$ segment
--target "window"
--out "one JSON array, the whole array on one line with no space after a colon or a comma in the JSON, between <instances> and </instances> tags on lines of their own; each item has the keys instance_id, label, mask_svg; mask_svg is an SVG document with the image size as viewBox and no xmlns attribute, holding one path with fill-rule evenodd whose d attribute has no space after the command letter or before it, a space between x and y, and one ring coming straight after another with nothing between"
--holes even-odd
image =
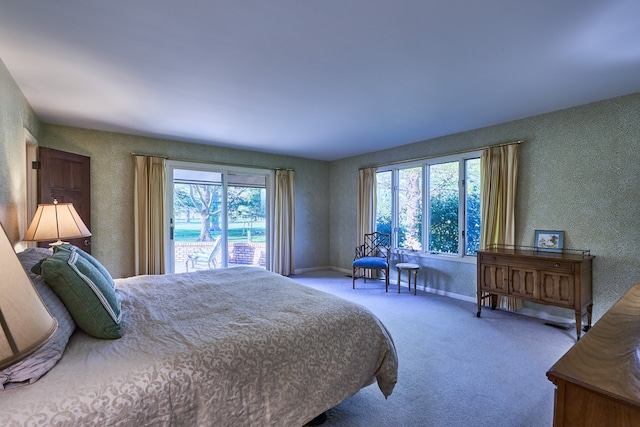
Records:
<instances>
[{"instance_id":1,"label":"window","mask_svg":"<svg viewBox=\"0 0 640 427\"><path fill-rule=\"evenodd\" d=\"M169 161L167 179L167 199L172 210L168 214L169 240L168 245L170 271L179 272L192 269L225 267L235 265L251 265L265 268L268 261L268 210L270 205L268 197L273 176L272 171L255 169L189 163L185 162Z\"/></svg>"},{"instance_id":2,"label":"window","mask_svg":"<svg viewBox=\"0 0 640 427\"><path fill-rule=\"evenodd\" d=\"M414 162L379 168L377 174L377 190L376 225L377 231L391 234L393 247L398 248L462 256L475 255L475 251L479 249L480 229L480 152L461 155L430 159L419 163Z\"/></svg>"}]
</instances>

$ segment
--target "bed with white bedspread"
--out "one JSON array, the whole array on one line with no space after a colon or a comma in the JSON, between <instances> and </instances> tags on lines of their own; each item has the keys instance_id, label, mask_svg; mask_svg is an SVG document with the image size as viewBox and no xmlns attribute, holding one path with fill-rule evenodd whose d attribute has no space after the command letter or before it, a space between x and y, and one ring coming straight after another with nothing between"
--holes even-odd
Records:
<instances>
[{"instance_id":1,"label":"bed with white bedspread","mask_svg":"<svg viewBox=\"0 0 640 427\"><path fill-rule=\"evenodd\" d=\"M89 426L300 426L376 381L384 396L390 395L397 380L397 358L393 341L383 324L366 308L329 294L300 285L292 280L258 268L239 267L159 276L142 276L114 280L122 311L122 337L114 340L92 338L79 329L73 333L62 358L50 371L35 383L0 392L0 425Z\"/></svg>"}]
</instances>

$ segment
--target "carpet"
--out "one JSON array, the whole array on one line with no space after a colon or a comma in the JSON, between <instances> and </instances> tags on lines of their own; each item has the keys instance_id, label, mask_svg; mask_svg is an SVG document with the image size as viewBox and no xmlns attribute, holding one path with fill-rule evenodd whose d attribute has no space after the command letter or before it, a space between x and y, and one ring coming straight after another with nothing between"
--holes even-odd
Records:
<instances>
[{"instance_id":1,"label":"carpet","mask_svg":"<svg viewBox=\"0 0 640 427\"><path fill-rule=\"evenodd\" d=\"M352 289L350 277L335 271L316 271L291 277L299 283L340 296L369 308L388 328L395 342L399 359L398 382L392 394L386 401L376 384L366 387L327 412L323 427L343 426L356 427L397 426L410 427L447 426L535 427L552 426L554 387L544 374L575 342L575 331L550 327L542 320L500 310L483 309L481 318L476 317L476 304L418 290L415 296L404 285L399 295L394 283L385 294L384 282L375 280L356 280L356 289Z\"/></svg>"}]
</instances>

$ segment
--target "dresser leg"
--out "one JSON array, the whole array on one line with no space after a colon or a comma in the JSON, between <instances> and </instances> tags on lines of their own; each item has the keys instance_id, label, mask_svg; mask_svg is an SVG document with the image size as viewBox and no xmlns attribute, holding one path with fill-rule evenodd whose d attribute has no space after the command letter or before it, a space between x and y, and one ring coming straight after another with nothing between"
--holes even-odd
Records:
<instances>
[{"instance_id":1,"label":"dresser leg","mask_svg":"<svg viewBox=\"0 0 640 427\"><path fill-rule=\"evenodd\" d=\"M579 310L575 312L576 326L577 340L580 340L581 335L582 319L582 314Z\"/></svg>"}]
</instances>

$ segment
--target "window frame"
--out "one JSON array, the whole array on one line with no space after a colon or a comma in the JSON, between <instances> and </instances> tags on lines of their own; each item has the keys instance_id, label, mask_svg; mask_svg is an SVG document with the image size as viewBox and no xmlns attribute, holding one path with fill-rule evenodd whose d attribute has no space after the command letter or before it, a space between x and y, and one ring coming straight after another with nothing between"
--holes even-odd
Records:
<instances>
[{"instance_id":1,"label":"window frame","mask_svg":"<svg viewBox=\"0 0 640 427\"><path fill-rule=\"evenodd\" d=\"M399 248L399 215L400 211L399 200L399 170L404 169L422 167L422 195L422 230L421 249L416 250L421 256L439 258L454 261L476 263L476 254L466 254L467 222L467 191L466 160L481 159L482 150L476 150L457 154L453 154L397 163L376 167L376 173L385 172L391 172L391 244L394 251L408 251L408 248ZM450 253L432 252L424 248L429 248L430 228L429 190L430 186L429 171L430 166L458 161L458 253ZM379 210L376 205L376 215Z\"/></svg>"},{"instance_id":2,"label":"window frame","mask_svg":"<svg viewBox=\"0 0 640 427\"><path fill-rule=\"evenodd\" d=\"M228 174L265 176L266 202L265 234L266 242L266 265L270 266L271 228L271 221L273 213L274 199L275 171L270 169L248 167L211 163L205 163L177 160L167 160L166 165L165 208L165 260L168 272L174 273L175 269L175 260L173 255L175 251L172 229L175 221L173 209L174 202L173 195L174 170L190 170L202 172L211 172L221 174L222 198L221 226L224 230L228 230L228 199L227 194L228 184ZM225 267L228 256L227 248L228 244L226 233L223 233L222 252Z\"/></svg>"}]
</instances>

